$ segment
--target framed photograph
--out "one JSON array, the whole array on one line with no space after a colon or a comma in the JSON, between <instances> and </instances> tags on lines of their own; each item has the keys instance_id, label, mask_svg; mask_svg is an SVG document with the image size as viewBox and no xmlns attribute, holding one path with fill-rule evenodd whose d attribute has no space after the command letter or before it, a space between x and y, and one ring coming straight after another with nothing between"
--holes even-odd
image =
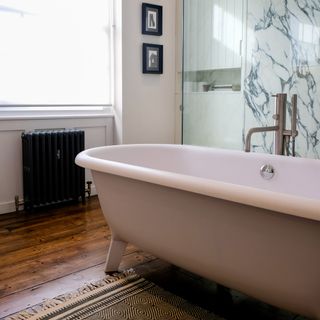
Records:
<instances>
[{"instance_id":1,"label":"framed photograph","mask_svg":"<svg viewBox=\"0 0 320 320\"><path fill-rule=\"evenodd\" d=\"M162 6L155 5L146 3L142 3L142 34L153 35L161 36L162 34Z\"/></svg>"},{"instance_id":2,"label":"framed photograph","mask_svg":"<svg viewBox=\"0 0 320 320\"><path fill-rule=\"evenodd\" d=\"M151 44L147 43L143 43L143 73L160 74L164 73L163 72L163 45Z\"/></svg>"}]
</instances>

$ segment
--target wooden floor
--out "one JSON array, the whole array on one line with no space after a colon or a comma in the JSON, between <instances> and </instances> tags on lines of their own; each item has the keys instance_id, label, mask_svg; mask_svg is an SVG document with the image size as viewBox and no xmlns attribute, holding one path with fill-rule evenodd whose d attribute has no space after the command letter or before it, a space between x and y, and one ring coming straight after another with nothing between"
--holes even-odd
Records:
<instances>
[{"instance_id":1,"label":"wooden floor","mask_svg":"<svg viewBox=\"0 0 320 320\"><path fill-rule=\"evenodd\" d=\"M105 276L104 271L104 264L111 234L102 214L97 197L93 197L84 205L78 204L31 213L16 213L0 215L0 318L41 302L45 299L77 289L83 284L101 279ZM305 319L247 297L238 292L232 291L232 302L229 295L214 283L177 268L146 253L129 244L121 264L121 271L132 267L139 274L165 288L201 306L229 319L257 319L261 320L291 319Z\"/></svg>"}]
</instances>

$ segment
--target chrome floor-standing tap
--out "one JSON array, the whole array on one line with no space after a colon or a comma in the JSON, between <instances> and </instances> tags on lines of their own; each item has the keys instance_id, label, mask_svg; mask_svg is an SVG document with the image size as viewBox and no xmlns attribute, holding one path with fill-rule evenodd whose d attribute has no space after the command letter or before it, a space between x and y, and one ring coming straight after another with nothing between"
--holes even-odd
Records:
<instances>
[{"instance_id":1,"label":"chrome floor-standing tap","mask_svg":"<svg viewBox=\"0 0 320 320\"><path fill-rule=\"evenodd\" d=\"M285 130L286 122L286 108L287 94L282 93L278 93L273 97L276 97L276 111L272 118L275 120L274 126L260 127L250 128L246 136L245 143L245 151L250 153L251 143L251 138L253 133L262 132L275 131L274 142L274 153L278 155L290 155L289 149L290 137L292 141L292 151L291 155L295 157L295 138L298 134L298 131L296 130L297 114L297 96L295 93L292 97L291 104L292 104L291 125L291 130Z\"/></svg>"},{"instance_id":2,"label":"chrome floor-standing tap","mask_svg":"<svg viewBox=\"0 0 320 320\"><path fill-rule=\"evenodd\" d=\"M293 94L291 101L292 114L291 115L291 131L292 149L292 156L295 156L295 139L298 134L298 131L296 130L297 124L297 94Z\"/></svg>"}]
</instances>

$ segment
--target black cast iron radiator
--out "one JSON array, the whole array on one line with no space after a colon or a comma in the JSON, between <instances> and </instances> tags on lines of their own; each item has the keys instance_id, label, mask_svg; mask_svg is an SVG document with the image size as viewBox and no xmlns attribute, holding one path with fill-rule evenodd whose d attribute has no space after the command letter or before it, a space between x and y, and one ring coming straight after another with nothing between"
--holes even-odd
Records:
<instances>
[{"instance_id":1,"label":"black cast iron radiator","mask_svg":"<svg viewBox=\"0 0 320 320\"><path fill-rule=\"evenodd\" d=\"M29 211L39 207L66 202L73 200L85 199L85 176L84 169L77 166L74 162L75 157L80 151L84 150L84 130L47 130L43 131L34 131L22 133L23 170L24 209Z\"/></svg>"}]
</instances>

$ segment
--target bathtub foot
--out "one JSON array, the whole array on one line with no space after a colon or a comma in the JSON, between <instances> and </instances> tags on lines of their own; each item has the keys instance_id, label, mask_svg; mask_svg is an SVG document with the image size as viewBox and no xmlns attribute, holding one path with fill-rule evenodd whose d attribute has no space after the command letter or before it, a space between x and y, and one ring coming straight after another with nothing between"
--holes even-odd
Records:
<instances>
[{"instance_id":1,"label":"bathtub foot","mask_svg":"<svg viewBox=\"0 0 320 320\"><path fill-rule=\"evenodd\" d=\"M120 240L116 240L112 238L111 241L108 253L105 267L105 271L106 273L111 272L118 271L118 270L122 257L127 245L127 242L124 242Z\"/></svg>"}]
</instances>

